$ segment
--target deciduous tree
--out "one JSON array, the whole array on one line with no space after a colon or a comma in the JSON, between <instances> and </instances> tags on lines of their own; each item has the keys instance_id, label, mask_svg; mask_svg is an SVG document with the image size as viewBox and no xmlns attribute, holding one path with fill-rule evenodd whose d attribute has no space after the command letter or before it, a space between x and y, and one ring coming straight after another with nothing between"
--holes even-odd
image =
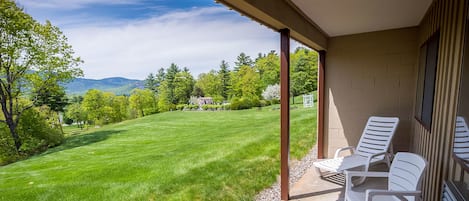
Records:
<instances>
[{"instance_id":1,"label":"deciduous tree","mask_svg":"<svg viewBox=\"0 0 469 201\"><path fill-rule=\"evenodd\" d=\"M131 94L129 98L129 100L130 108L135 110L138 112L138 116L142 117L146 115L145 110L152 109L156 109L156 99L154 94L151 90L145 89L144 90L140 89L134 89Z\"/></svg>"},{"instance_id":2,"label":"deciduous tree","mask_svg":"<svg viewBox=\"0 0 469 201\"><path fill-rule=\"evenodd\" d=\"M24 111L34 106L38 98L33 98L31 104L21 106L17 98L27 95L26 92L41 91L54 84L71 80L73 77L82 75L82 71L77 66L81 63L80 59L74 56L74 52L71 46L67 44L67 40L60 30L49 22L42 24L39 23L17 6L14 1L6 0L0 1L0 105L5 119L0 121L7 124L11 135L14 141L17 152L22 145L22 141L16 131L19 120Z\"/></svg>"}]
</instances>

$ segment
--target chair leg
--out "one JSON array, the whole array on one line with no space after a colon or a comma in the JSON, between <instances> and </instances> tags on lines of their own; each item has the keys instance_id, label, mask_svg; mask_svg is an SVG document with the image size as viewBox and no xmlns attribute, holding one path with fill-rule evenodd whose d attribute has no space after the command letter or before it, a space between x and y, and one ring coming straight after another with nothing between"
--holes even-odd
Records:
<instances>
[{"instance_id":1,"label":"chair leg","mask_svg":"<svg viewBox=\"0 0 469 201\"><path fill-rule=\"evenodd\" d=\"M354 187L358 186L364 183L366 179L366 177L360 177L357 181L356 183L352 182L351 181L351 186ZM362 167L362 168L364 172L368 172L368 166L366 166Z\"/></svg>"},{"instance_id":2,"label":"chair leg","mask_svg":"<svg viewBox=\"0 0 469 201\"><path fill-rule=\"evenodd\" d=\"M385 160L386 163L388 168L390 168L391 162L391 156L387 154L386 153L385 157L386 162Z\"/></svg>"}]
</instances>

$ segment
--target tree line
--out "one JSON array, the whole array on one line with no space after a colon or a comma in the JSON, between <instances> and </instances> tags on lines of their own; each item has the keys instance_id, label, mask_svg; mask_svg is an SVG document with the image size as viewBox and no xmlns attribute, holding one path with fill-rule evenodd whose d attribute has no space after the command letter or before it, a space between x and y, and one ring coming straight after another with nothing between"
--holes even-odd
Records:
<instances>
[{"instance_id":1,"label":"tree line","mask_svg":"<svg viewBox=\"0 0 469 201\"><path fill-rule=\"evenodd\" d=\"M221 61L218 69L199 74L197 78L193 77L188 68L181 68L173 63L167 68L161 68L154 73L150 73L145 80L145 89L135 89L128 95L116 95L111 92L105 92L94 89L90 90L83 96L73 97L65 110L65 122L74 123L81 127L88 125L102 125L173 110L194 109L230 109L234 110L245 109L278 103L280 74L279 56L274 50L266 54L259 53L257 59L252 59L244 53L240 53L232 70L226 61ZM313 51L300 47L291 54L291 95L295 96L311 92L317 89L317 54ZM214 105L200 108L197 102L197 97L212 97Z\"/></svg>"},{"instance_id":2,"label":"tree line","mask_svg":"<svg viewBox=\"0 0 469 201\"><path fill-rule=\"evenodd\" d=\"M261 53L254 59L244 53L240 53L236 60L232 70L226 61L222 60L217 70L213 69L206 73L200 73L196 79L192 77L187 68L181 69L174 63L168 69L161 68L155 73L150 73L145 80L145 88L152 90L158 98L158 111L165 111L177 109L180 104L189 104L190 97L212 97L215 103L220 104L226 102L233 104L239 102L247 104L246 108L262 105L262 101L276 101L261 95L266 91L268 86L278 85L280 81L280 62L278 54L274 51L267 53ZM296 96L310 92L317 89L317 65L318 57L317 53L302 47L298 47L291 55L291 95Z\"/></svg>"}]
</instances>

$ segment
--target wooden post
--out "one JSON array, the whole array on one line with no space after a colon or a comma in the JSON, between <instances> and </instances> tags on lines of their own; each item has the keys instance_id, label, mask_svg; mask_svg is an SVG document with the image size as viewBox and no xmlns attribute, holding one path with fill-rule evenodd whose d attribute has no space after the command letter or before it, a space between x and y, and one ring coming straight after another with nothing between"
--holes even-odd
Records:
<instances>
[{"instance_id":1,"label":"wooden post","mask_svg":"<svg viewBox=\"0 0 469 201\"><path fill-rule=\"evenodd\" d=\"M324 121L325 115L324 117L325 87L325 66L326 52L322 49L319 53L318 78L318 132L317 139L318 159L323 159L324 157Z\"/></svg>"},{"instance_id":2,"label":"wooden post","mask_svg":"<svg viewBox=\"0 0 469 201\"><path fill-rule=\"evenodd\" d=\"M281 159L281 172L280 170L281 178L280 184L281 192L281 200L289 200L289 153L290 121L290 106L289 102L290 96L290 55L290 29L281 29L280 32L281 36L280 41L281 42L280 51L281 52L280 59L281 64L280 69L280 85L281 91L280 95L281 111L281 141L280 145Z\"/></svg>"}]
</instances>

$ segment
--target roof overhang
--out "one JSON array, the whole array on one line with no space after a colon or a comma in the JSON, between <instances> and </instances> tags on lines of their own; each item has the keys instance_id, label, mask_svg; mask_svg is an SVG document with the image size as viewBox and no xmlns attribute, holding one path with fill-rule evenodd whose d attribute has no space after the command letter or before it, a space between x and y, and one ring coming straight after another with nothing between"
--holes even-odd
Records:
<instances>
[{"instance_id":1,"label":"roof overhang","mask_svg":"<svg viewBox=\"0 0 469 201\"><path fill-rule=\"evenodd\" d=\"M231 8L243 14L260 23L277 31L286 28L290 29L290 33L291 37L304 44L316 50L323 50L327 48L327 36L309 20L304 16L301 13L294 5L287 1L281 0L270 0L266 1L252 0L218 0L218 2L222 3Z\"/></svg>"},{"instance_id":2,"label":"roof overhang","mask_svg":"<svg viewBox=\"0 0 469 201\"><path fill-rule=\"evenodd\" d=\"M433 1L434 0L270 0L266 1L252 0L218 0L218 1L239 12L277 31L286 28L290 29L291 33L291 37L312 48L318 50L323 50L327 49L327 42L329 37L333 37L354 34L418 26Z\"/></svg>"}]
</instances>

